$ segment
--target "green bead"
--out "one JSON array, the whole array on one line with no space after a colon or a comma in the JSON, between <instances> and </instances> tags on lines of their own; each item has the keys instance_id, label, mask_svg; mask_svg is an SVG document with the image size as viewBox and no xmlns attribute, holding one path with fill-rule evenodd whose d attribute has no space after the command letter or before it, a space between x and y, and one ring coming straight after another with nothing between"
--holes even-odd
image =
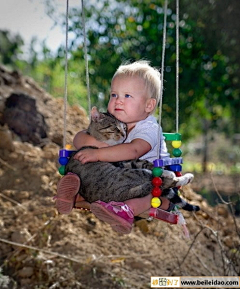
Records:
<instances>
[{"instance_id":1,"label":"green bead","mask_svg":"<svg viewBox=\"0 0 240 289\"><path fill-rule=\"evenodd\" d=\"M154 167L152 171L153 176L156 177L160 177L162 175L163 171L163 169L159 167Z\"/></svg>"},{"instance_id":2,"label":"green bead","mask_svg":"<svg viewBox=\"0 0 240 289\"><path fill-rule=\"evenodd\" d=\"M181 149L177 148L173 149L173 153L172 151L173 156L178 157L179 157L183 154L182 153Z\"/></svg>"},{"instance_id":3,"label":"green bead","mask_svg":"<svg viewBox=\"0 0 240 289\"><path fill-rule=\"evenodd\" d=\"M58 170L61 175L65 175L65 166L60 166Z\"/></svg>"}]
</instances>

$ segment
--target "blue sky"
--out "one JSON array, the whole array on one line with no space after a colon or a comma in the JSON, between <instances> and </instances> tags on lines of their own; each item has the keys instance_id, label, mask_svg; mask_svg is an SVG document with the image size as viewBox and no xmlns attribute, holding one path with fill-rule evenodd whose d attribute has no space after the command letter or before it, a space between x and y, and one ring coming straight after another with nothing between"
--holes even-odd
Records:
<instances>
[{"instance_id":1,"label":"blue sky","mask_svg":"<svg viewBox=\"0 0 240 289\"><path fill-rule=\"evenodd\" d=\"M47 46L54 51L61 43L65 43L65 33L63 29L59 25L54 26L54 21L47 16L45 12L44 0L0 0L0 30L6 29L14 33L19 33L22 37L27 46L29 44L32 37L35 36L40 40L46 39ZM55 5L57 13L65 13L66 7L66 0L51 0ZM69 7L81 7L81 0L69 0Z\"/></svg>"}]
</instances>

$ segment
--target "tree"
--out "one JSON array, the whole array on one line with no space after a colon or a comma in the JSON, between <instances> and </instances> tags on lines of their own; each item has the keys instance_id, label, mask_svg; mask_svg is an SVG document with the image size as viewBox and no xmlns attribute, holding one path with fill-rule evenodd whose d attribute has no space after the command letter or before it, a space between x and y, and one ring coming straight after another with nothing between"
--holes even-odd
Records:
<instances>
[{"instance_id":1,"label":"tree","mask_svg":"<svg viewBox=\"0 0 240 289\"><path fill-rule=\"evenodd\" d=\"M0 51L0 62L7 65L11 65L15 66L16 61L19 59L21 54L22 54L22 50L21 49L24 43L20 35L16 34L17 35L10 34L10 32L6 30L0 30L0 44L1 42Z\"/></svg>"}]
</instances>

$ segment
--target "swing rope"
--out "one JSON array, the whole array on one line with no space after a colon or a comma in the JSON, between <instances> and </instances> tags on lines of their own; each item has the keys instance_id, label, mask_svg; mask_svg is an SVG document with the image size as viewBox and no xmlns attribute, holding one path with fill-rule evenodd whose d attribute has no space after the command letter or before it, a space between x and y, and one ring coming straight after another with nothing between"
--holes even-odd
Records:
<instances>
[{"instance_id":1,"label":"swing rope","mask_svg":"<svg viewBox=\"0 0 240 289\"><path fill-rule=\"evenodd\" d=\"M179 0L176 0L176 131L178 134L179 128Z\"/></svg>"},{"instance_id":2,"label":"swing rope","mask_svg":"<svg viewBox=\"0 0 240 289\"><path fill-rule=\"evenodd\" d=\"M66 135L67 117L67 108L68 90L68 30L69 6L69 0L67 0L66 3L66 22L65 41L65 72L64 91L64 105L63 118L64 122L63 127L63 148L67 147L66 146Z\"/></svg>"},{"instance_id":3,"label":"swing rope","mask_svg":"<svg viewBox=\"0 0 240 289\"><path fill-rule=\"evenodd\" d=\"M89 117L91 114L91 101L90 92L89 75L88 59L87 50L87 43L85 23L85 15L84 6L84 2L85 1L81 0L82 8L82 24L83 28L84 46L84 51L85 65L86 79L87 91L88 103Z\"/></svg>"},{"instance_id":4,"label":"swing rope","mask_svg":"<svg viewBox=\"0 0 240 289\"><path fill-rule=\"evenodd\" d=\"M165 49L166 51L166 32L167 14L168 0L165 0L164 9L164 16L163 35L163 40L162 53L161 72L161 81L160 92L159 111L159 115L158 120L159 124L158 135L158 149L157 149L159 156L160 159L161 157L161 130L162 112L162 107L163 89L164 71Z\"/></svg>"},{"instance_id":5,"label":"swing rope","mask_svg":"<svg viewBox=\"0 0 240 289\"><path fill-rule=\"evenodd\" d=\"M161 133L162 111L162 107L163 91L164 69L165 69L164 64L165 59L166 41L166 36L167 18L168 0L165 0L164 7L164 15L163 36L162 56L161 71L161 83L160 92L159 111L159 115L158 120L159 124L158 137L158 148L159 158L161 158ZM176 133L178 133L179 129L179 0L176 0Z\"/></svg>"},{"instance_id":6,"label":"swing rope","mask_svg":"<svg viewBox=\"0 0 240 289\"><path fill-rule=\"evenodd\" d=\"M69 0L66 0L66 16L65 37L65 66L64 87L64 99L63 120L63 148L67 147L66 146L66 141L67 113L68 93L68 40L69 20ZM89 114L90 116L91 108L90 87L89 82L89 71L88 64L87 49L87 45L85 25L85 21L84 4L83 0L81 0L82 6L82 24L83 28L84 46L85 67L86 75L87 92L88 100L88 106Z\"/></svg>"}]
</instances>

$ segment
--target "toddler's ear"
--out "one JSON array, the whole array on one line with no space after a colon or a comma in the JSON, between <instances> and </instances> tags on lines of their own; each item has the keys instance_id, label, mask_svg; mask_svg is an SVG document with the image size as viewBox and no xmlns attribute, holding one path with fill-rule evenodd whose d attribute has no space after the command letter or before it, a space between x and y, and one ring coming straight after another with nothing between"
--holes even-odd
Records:
<instances>
[{"instance_id":1,"label":"toddler's ear","mask_svg":"<svg viewBox=\"0 0 240 289\"><path fill-rule=\"evenodd\" d=\"M152 98L148 99L147 98L146 107L145 108L146 112L152 112L154 109L156 105L156 99Z\"/></svg>"}]
</instances>

